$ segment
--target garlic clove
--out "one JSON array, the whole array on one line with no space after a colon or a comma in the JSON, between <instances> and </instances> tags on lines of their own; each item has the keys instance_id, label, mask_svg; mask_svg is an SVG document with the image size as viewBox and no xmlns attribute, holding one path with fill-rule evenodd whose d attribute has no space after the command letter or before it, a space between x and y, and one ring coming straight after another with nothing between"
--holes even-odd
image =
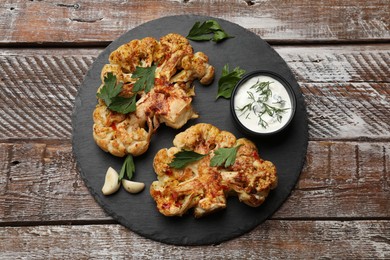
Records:
<instances>
[{"instance_id":1,"label":"garlic clove","mask_svg":"<svg viewBox=\"0 0 390 260\"><path fill-rule=\"evenodd\" d=\"M120 186L120 182L118 181L119 177L118 173L111 167L109 167L106 173L105 180L104 184L102 188L102 193L105 195L109 195L114 193L118 190Z\"/></svg>"},{"instance_id":2,"label":"garlic clove","mask_svg":"<svg viewBox=\"0 0 390 260\"><path fill-rule=\"evenodd\" d=\"M122 179L122 184L126 191L128 191L130 193L138 193L142 191L144 189L145 185L144 183L132 181L126 179Z\"/></svg>"}]
</instances>

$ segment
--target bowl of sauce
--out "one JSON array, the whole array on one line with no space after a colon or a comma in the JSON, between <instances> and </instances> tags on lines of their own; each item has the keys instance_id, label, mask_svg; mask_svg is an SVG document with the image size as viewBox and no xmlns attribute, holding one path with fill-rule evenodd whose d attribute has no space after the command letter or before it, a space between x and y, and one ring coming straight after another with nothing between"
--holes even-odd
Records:
<instances>
[{"instance_id":1,"label":"bowl of sauce","mask_svg":"<svg viewBox=\"0 0 390 260\"><path fill-rule=\"evenodd\" d=\"M274 72L262 70L257 70L244 75L242 79L237 83L232 93L231 102L231 111L236 124L241 131L252 136L267 136L279 133L288 127L294 116L296 108L296 98L291 86L283 77Z\"/></svg>"}]
</instances>

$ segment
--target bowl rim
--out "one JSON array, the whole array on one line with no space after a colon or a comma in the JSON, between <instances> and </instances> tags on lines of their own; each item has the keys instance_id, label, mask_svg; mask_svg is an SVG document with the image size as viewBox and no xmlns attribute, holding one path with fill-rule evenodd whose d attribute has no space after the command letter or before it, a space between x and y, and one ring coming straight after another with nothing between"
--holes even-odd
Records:
<instances>
[{"instance_id":1,"label":"bowl rim","mask_svg":"<svg viewBox=\"0 0 390 260\"><path fill-rule=\"evenodd\" d=\"M231 113L235 122L239 129L252 136L267 136L274 135L283 131L289 126L295 115L297 102L295 93L291 85L284 77L277 73L273 71L267 70L254 70L243 75L243 76L236 84L232 92L230 102L230 107ZM243 124L239 119L234 109L235 105L234 98L239 88L248 80L258 75L262 75L271 77L279 81L283 85L287 92L290 98L291 102L291 107L292 111L290 117L284 125L274 131L270 132L257 132L250 129Z\"/></svg>"}]
</instances>

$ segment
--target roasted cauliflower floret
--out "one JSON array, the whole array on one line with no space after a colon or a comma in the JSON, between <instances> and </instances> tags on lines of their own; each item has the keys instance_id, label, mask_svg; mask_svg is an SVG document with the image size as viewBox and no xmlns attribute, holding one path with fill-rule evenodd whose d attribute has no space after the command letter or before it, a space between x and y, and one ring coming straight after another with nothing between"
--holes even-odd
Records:
<instances>
[{"instance_id":1,"label":"roasted cauliflower floret","mask_svg":"<svg viewBox=\"0 0 390 260\"><path fill-rule=\"evenodd\" d=\"M158 43L153 37L147 37L141 40L133 40L128 43L124 44L110 54L109 59L110 64L115 64L120 65L124 72L129 73L133 72L137 66L146 67L150 67L152 64L154 56L153 55Z\"/></svg>"},{"instance_id":2,"label":"roasted cauliflower floret","mask_svg":"<svg viewBox=\"0 0 390 260\"><path fill-rule=\"evenodd\" d=\"M194 151L201 154L205 154L213 150L224 147L232 147L236 142L236 137L229 132L220 130L216 127L210 124L200 123L195 126L193 126L189 129L176 135L173 141L173 145L178 148L182 150L189 150Z\"/></svg>"},{"instance_id":3,"label":"roasted cauliflower floret","mask_svg":"<svg viewBox=\"0 0 390 260\"><path fill-rule=\"evenodd\" d=\"M171 33L161 37L154 54L154 61L160 64L165 60L169 59L172 54L177 52L181 52L185 55L191 54L193 53L193 49L189 42L186 38L181 35L173 33Z\"/></svg>"},{"instance_id":4,"label":"roasted cauliflower floret","mask_svg":"<svg viewBox=\"0 0 390 260\"><path fill-rule=\"evenodd\" d=\"M93 136L96 143L105 151L109 152L115 156L122 157L127 154L131 154L135 156L142 154L148 149L152 132L152 124L150 119L146 118L139 118L136 113L132 113L125 115L111 111L104 105L98 105L94 111L93 118L95 123L93 127Z\"/></svg>"},{"instance_id":5,"label":"roasted cauliflower floret","mask_svg":"<svg viewBox=\"0 0 390 260\"><path fill-rule=\"evenodd\" d=\"M177 74L169 81L174 82L191 81L195 79L199 78L201 84L207 85L211 83L214 77L214 67L208 64L208 58L203 52L198 52L193 55L187 55L182 58L181 63L181 67L184 69Z\"/></svg>"},{"instance_id":6,"label":"roasted cauliflower floret","mask_svg":"<svg viewBox=\"0 0 390 260\"><path fill-rule=\"evenodd\" d=\"M187 39L181 35L172 33L162 37L159 42L150 36L140 40L136 39L124 44L111 53L109 57L109 64L104 65L101 74L102 85L98 88L98 93L104 85L104 79L109 72L115 75L117 82L123 84L119 96L128 98L136 95L137 99L135 112L124 115L111 111L106 105L102 99L98 99L98 104L93 114L94 123L93 130L93 135L98 146L116 156L124 156L128 154L139 155L145 152L148 148L151 136L157 129L161 123L176 129L182 127L188 120L199 117L192 107L192 98L194 94L193 80L199 79L202 84L209 84L214 77L214 69L208 62L208 57L202 53L193 54L193 50ZM154 86L148 93L141 91L134 93L133 89L137 79L132 77L137 67L150 67L156 65ZM177 79L172 81L172 77Z\"/></svg>"},{"instance_id":7,"label":"roasted cauliflower floret","mask_svg":"<svg viewBox=\"0 0 390 260\"><path fill-rule=\"evenodd\" d=\"M158 127L160 123L164 123L168 126L177 129L181 127L190 119L199 117L194 111L191 104L192 98L182 88L177 85L170 85L166 86L156 85L153 90L148 93L143 99L138 102L138 110L146 112L145 116L148 117L153 118L154 128Z\"/></svg>"},{"instance_id":8,"label":"roasted cauliflower floret","mask_svg":"<svg viewBox=\"0 0 390 260\"><path fill-rule=\"evenodd\" d=\"M247 139L243 138L237 140L237 145L241 145L237 153L235 164L225 171L220 171L225 184L229 187L229 190L237 194L240 201L250 206L255 207L259 206L264 202L270 191L277 187L277 182L276 167L269 161L265 161L260 158L256 147L252 142Z\"/></svg>"},{"instance_id":9,"label":"roasted cauliflower floret","mask_svg":"<svg viewBox=\"0 0 390 260\"><path fill-rule=\"evenodd\" d=\"M273 164L260 158L256 146L246 138L236 139L234 135L226 131L222 131L210 124L199 123L176 135L173 141L174 147L167 149L162 149L156 154L153 164L158 180L153 182L150 188L151 195L156 202L158 210L166 216L181 216L193 208L194 216L198 218L226 207L226 199L228 195L236 194L239 200L252 207L257 207L261 205L271 190L275 188L277 184L276 168ZM210 161L213 157L216 150L220 148L238 147L235 163L227 168L223 166L214 167L210 166ZM207 155L200 160L191 163L180 169L173 168L168 165L174 160L175 154L184 150Z\"/></svg>"}]
</instances>

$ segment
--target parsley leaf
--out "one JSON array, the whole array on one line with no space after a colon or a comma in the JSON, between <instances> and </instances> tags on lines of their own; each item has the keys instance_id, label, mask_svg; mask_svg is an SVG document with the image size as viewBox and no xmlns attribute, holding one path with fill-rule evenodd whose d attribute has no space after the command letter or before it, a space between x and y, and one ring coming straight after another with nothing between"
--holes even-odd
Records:
<instances>
[{"instance_id":1,"label":"parsley leaf","mask_svg":"<svg viewBox=\"0 0 390 260\"><path fill-rule=\"evenodd\" d=\"M231 36L226 33L222 28L217 21L213 20L207 20L201 24L199 21L194 24L186 38L195 41L207 41L211 40L215 42L219 42L227 38L232 38L235 36Z\"/></svg>"},{"instance_id":2,"label":"parsley leaf","mask_svg":"<svg viewBox=\"0 0 390 260\"><path fill-rule=\"evenodd\" d=\"M125 114L132 112L134 112L136 109L136 94L129 98L118 96L117 96L111 99L112 103L107 107L112 110L120 113Z\"/></svg>"},{"instance_id":3,"label":"parsley leaf","mask_svg":"<svg viewBox=\"0 0 390 260\"><path fill-rule=\"evenodd\" d=\"M113 111L123 114L134 112L137 108L136 104L137 100L137 95L133 88L134 95L130 97L125 97L119 96L122 90L123 83L119 82L118 84L116 81L116 76L110 71L104 78L104 84L97 95L97 97L102 99L108 108ZM154 75L153 77L153 86L154 84ZM155 67L153 71L154 74Z\"/></svg>"},{"instance_id":4,"label":"parsley leaf","mask_svg":"<svg viewBox=\"0 0 390 260\"><path fill-rule=\"evenodd\" d=\"M122 90L123 83L117 83L117 79L115 75L110 71L104 78L104 84L97 95L97 97L103 99L107 107L111 110L120 113L125 114L136 111L136 98L137 96L135 91L134 95L128 98L119 96ZM154 77L153 80L154 82Z\"/></svg>"},{"instance_id":5,"label":"parsley leaf","mask_svg":"<svg viewBox=\"0 0 390 260\"><path fill-rule=\"evenodd\" d=\"M220 148L214 151L214 157L210 161L210 166L214 167L216 166L220 166L224 165L225 168L227 168L235 163L237 151L241 145L229 148ZM170 167L178 169L185 167L188 164L199 160L208 155L210 153L204 154L200 154L193 151L181 151L176 153L174 158L171 163L168 164Z\"/></svg>"},{"instance_id":6,"label":"parsley leaf","mask_svg":"<svg viewBox=\"0 0 390 260\"><path fill-rule=\"evenodd\" d=\"M135 167L132 155L127 155L127 156L119 174L119 177L118 182L119 182L123 179L125 174L129 180L132 178L133 174L135 171Z\"/></svg>"},{"instance_id":7,"label":"parsley leaf","mask_svg":"<svg viewBox=\"0 0 390 260\"><path fill-rule=\"evenodd\" d=\"M116 77L113 73L109 72L104 78L104 84L97 95L97 97L102 98L105 103L108 106L110 106L113 97L115 97L121 92L122 88L122 83L117 84L116 81Z\"/></svg>"},{"instance_id":8,"label":"parsley leaf","mask_svg":"<svg viewBox=\"0 0 390 260\"><path fill-rule=\"evenodd\" d=\"M218 90L217 97L215 98L223 97L228 99L231 98L232 93L235 86L245 73L246 71L238 67L236 67L233 71L229 72L229 65L227 64L223 67L222 74L222 75L218 82Z\"/></svg>"},{"instance_id":9,"label":"parsley leaf","mask_svg":"<svg viewBox=\"0 0 390 260\"><path fill-rule=\"evenodd\" d=\"M131 77L134 78L139 78L136 82L133 87L133 92L136 92L144 90L147 94L149 92L154 85L155 79L155 72L157 65L152 65L154 66L143 68L145 67L136 67L136 68Z\"/></svg>"},{"instance_id":10,"label":"parsley leaf","mask_svg":"<svg viewBox=\"0 0 390 260\"><path fill-rule=\"evenodd\" d=\"M225 39L226 38L233 38L233 36L228 35L225 31L221 30L219 30L214 32L214 37L213 35L212 41L217 42L219 42Z\"/></svg>"},{"instance_id":11,"label":"parsley leaf","mask_svg":"<svg viewBox=\"0 0 390 260\"><path fill-rule=\"evenodd\" d=\"M202 154L197 153L193 151L181 151L177 153L176 153L174 158L172 162L170 163L169 164L170 167L179 169L182 168L188 164L199 160L206 156L207 154L204 155Z\"/></svg>"},{"instance_id":12,"label":"parsley leaf","mask_svg":"<svg viewBox=\"0 0 390 260\"><path fill-rule=\"evenodd\" d=\"M210 166L214 167L215 166L220 166L224 165L225 168L227 168L235 163L237 151L238 149L241 145L238 146L229 148L220 148L214 151L214 156L212 159L211 157Z\"/></svg>"},{"instance_id":13,"label":"parsley leaf","mask_svg":"<svg viewBox=\"0 0 390 260\"><path fill-rule=\"evenodd\" d=\"M187 39L193 40L196 41L207 41L211 40L213 36L211 35L207 35L212 33L212 30L210 29L213 25L213 23L209 21L204 22L201 25L199 21L194 24L194 25L191 29L187 37Z\"/></svg>"}]
</instances>

